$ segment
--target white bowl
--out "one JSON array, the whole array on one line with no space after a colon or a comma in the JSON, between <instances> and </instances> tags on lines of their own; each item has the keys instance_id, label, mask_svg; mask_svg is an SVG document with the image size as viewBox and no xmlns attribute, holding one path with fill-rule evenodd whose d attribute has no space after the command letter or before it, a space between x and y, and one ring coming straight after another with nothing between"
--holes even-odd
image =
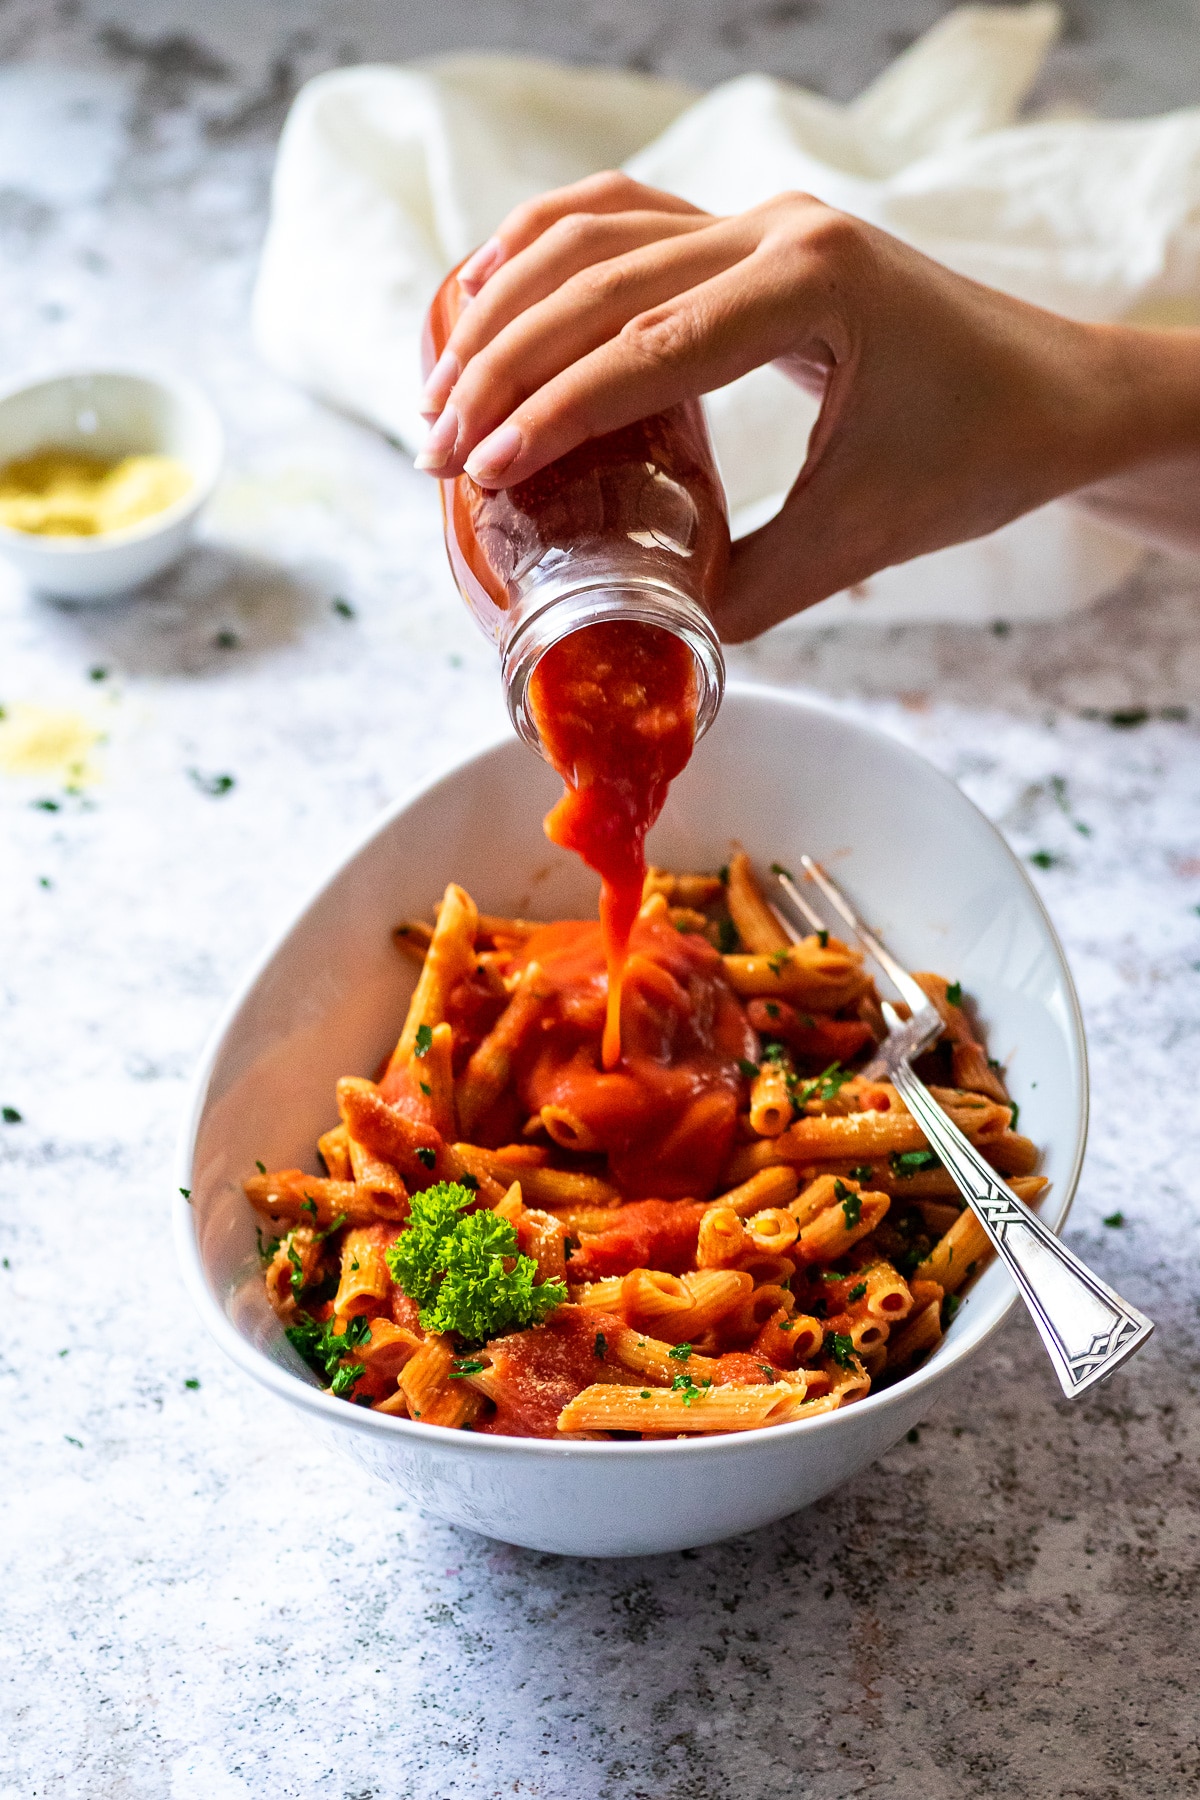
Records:
<instances>
[{"instance_id":1,"label":"white bowl","mask_svg":"<svg viewBox=\"0 0 1200 1800\"><path fill-rule=\"evenodd\" d=\"M401 917L427 915L450 878L464 883L485 910L546 917L593 914L596 883L575 859L548 846L540 820L559 790L555 776L515 740L479 755L391 811L308 904L252 975L220 1024L198 1076L181 1146L176 1227L185 1280L207 1325L235 1362L403 1496L438 1516L510 1542L564 1554L615 1556L675 1550L745 1532L814 1501L877 1457L936 1406L943 1386L998 1328L1017 1296L1006 1273L992 1265L975 1284L936 1354L908 1380L830 1415L744 1434L689 1441L585 1443L474 1436L374 1414L323 1394L288 1344L265 1298L255 1252L255 1220L239 1184L255 1164L316 1167L314 1141L332 1120L336 1077L372 1070L395 1041L413 983L412 967L394 951L389 930ZM670 867L712 869L726 860L734 837L765 862L811 853L828 862L901 959L957 978L978 1002L994 1053L1007 1060L1023 1128L1044 1148L1043 1169L1054 1181L1043 1215L1060 1227L1076 1187L1086 1137L1087 1081L1083 1029L1071 979L1051 924L1024 872L997 832L947 778L900 744L821 705L771 690L735 687L672 795L651 843L652 860Z\"/></svg>"},{"instance_id":2,"label":"white bowl","mask_svg":"<svg viewBox=\"0 0 1200 1800\"><path fill-rule=\"evenodd\" d=\"M177 458L192 472L192 486L172 505L128 530L89 537L51 537L22 532L0 525L0 553L14 565L32 588L56 596L98 601L135 588L168 568L186 549L200 511L210 496L221 467L224 434L213 406L194 384L180 377L112 370L72 372L10 389L0 396L0 465L50 447L114 459L134 453L163 453Z\"/></svg>"}]
</instances>

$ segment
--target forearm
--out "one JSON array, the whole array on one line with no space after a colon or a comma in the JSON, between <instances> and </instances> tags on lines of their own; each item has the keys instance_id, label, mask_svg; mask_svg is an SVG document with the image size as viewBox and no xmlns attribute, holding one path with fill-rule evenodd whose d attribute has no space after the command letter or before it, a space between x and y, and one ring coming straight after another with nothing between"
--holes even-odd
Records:
<instances>
[{"instance_id":1,"label":"forearm","mask_svg":"<svg viewBox=\"0 0 1200 1800\"><path fill-rule=\"evenodd\" d=\"M1200 332L1148 331L1133 326L1100 329L1111 402L1102 457L1108 471L1098 480L1078 489L1071 498L1090 514L1165 548L1200 552Z\"/></svg>"}]
</instances>

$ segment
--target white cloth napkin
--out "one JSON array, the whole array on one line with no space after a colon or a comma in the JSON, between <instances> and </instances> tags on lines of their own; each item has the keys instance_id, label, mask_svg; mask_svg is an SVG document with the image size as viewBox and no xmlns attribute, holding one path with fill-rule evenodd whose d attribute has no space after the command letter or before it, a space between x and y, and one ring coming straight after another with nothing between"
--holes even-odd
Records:
<instances>
[{"instance_id":1,"label":"white cloth napkin","mask_svg":"<svg viewBox=\"0 0 1200 1800\"><path fill-rule=\"evenodd\" d=\"M1061 23L1054 4L964 8L947 16L846 107L765 75L745 75L705 94L645 76L480 53L402 67L364 66L319 75L297 97L282 137L254 306L256 342L268 363L312 392L370 421L414 451L425 434L416 410L420 325L439 280L522 198L614 164L715 212L737 211L785 189L803 189L886 228L962 273L1082 319L1200 320L1200 108L1145 121L1015 120ZM1080 607L1124 577L1141 552L1131 541L1058 502L983 539L892 569L803 617L816 626L848 616L874 620L1051 617ZM708 410L737 532L774 513L801 464L816 407L777 371L763 368L709 397Z\"/></svg>"}]
</instances>

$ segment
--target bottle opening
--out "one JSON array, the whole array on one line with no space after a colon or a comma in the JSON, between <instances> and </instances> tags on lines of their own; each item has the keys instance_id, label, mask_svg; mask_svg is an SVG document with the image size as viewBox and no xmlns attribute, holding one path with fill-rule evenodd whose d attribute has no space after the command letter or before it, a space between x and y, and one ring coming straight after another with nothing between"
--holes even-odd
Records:
<instances>
[{"instance_id":1,"label":"bottle opening","mask_svg":"<svg viewBox=\"0 0 1200 1800\"><path fill-rule=\"evenodd\" d=\"M716 630L702 606L678 590L649 580L617 586L600 578L594 585L573 585L570 593L543 592L536 606L521 610L501 648L501 665L510 716L518 736L540 754L546 754L530 704L530 682L535 668L549 649L573 633L595 624L626 621L657 627L675 636L691 650L696 672L695 742L703 736L719 711L725 683L725 660Z\"/></svg>"}]
</instances>

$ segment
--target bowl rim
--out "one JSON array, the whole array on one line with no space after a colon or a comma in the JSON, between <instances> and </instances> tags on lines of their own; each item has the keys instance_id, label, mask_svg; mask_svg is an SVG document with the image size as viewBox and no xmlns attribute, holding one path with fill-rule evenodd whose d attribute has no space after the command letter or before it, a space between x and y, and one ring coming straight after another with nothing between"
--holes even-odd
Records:
<instances>
[{"instance_id":1,"label":"bowl rim","mask_svg":"<svg viewBox=\"0 0 1200 1800\"><path fill-rule=\"evenodd\" d=\"M276 1363L238 1330L208 1283L187 1190L190 1186L195 1143L213 1069L231 1024L282 945L346 868L408 808L514 740L505 730L456 763L402 794L362 831L271 938L227 1002L210 1033L190 1086L175 1157L176 1188L172 1198L174 1234L184 1285L210 1333L242 1371L286 1401L328 1424L397 1443L409 1440L471 1456L605 1457L730 1455L742 1451L766 1456L800 1434L814 1434L845 1426L846 1421L899 1408L907 1413L914 1395L952 1375L1002 1328L1020 1298L1015 1283L993 1321L976 1336L936 1354L901 1382L855 1401L852 1407L756 1430L652 1441L588 1442L458 1432L449 1445L446 1428L353 1407ZM1035 904L1055 957L1068 1006L1070 1037L1079 1067L1080 1095L1070 1170L1061 1184L1056 1234L1062 1234L1074 1200L1086 1151L1090 1109L1090 1083L1082 1008L1060 939L1040 894L1001 832L950 777L919 752L876 725L850 716L824 696L797 693L773 684L738 679L728 684L727 696L786 702L798 711L823 714L882 743L903 761L915 763L951 788L971 807L996 841Z\"/></svg>"},{"instance_id":2,"label":"bowl rim","mask_svg":"<svg viewBox=\"0 0 1200 1800\"><path fill-rule=\"evenodd\" d=\"M51 388L67 382L113 376L138 382L183 401L201 417L212 441L207 467L193 472L193 483L175 502L134 525L89 537L56 536L21 531L0 523L0 546L18 548L53 559L84 559L155 537L198 511L211 497L222 470L226 448L224 427L216 407L202 387L188 376L131 364L98 366L72 366L32 378L26 376L0 385L0 410L8 402L43 388Z\"/></svg>"}]
</instances>

